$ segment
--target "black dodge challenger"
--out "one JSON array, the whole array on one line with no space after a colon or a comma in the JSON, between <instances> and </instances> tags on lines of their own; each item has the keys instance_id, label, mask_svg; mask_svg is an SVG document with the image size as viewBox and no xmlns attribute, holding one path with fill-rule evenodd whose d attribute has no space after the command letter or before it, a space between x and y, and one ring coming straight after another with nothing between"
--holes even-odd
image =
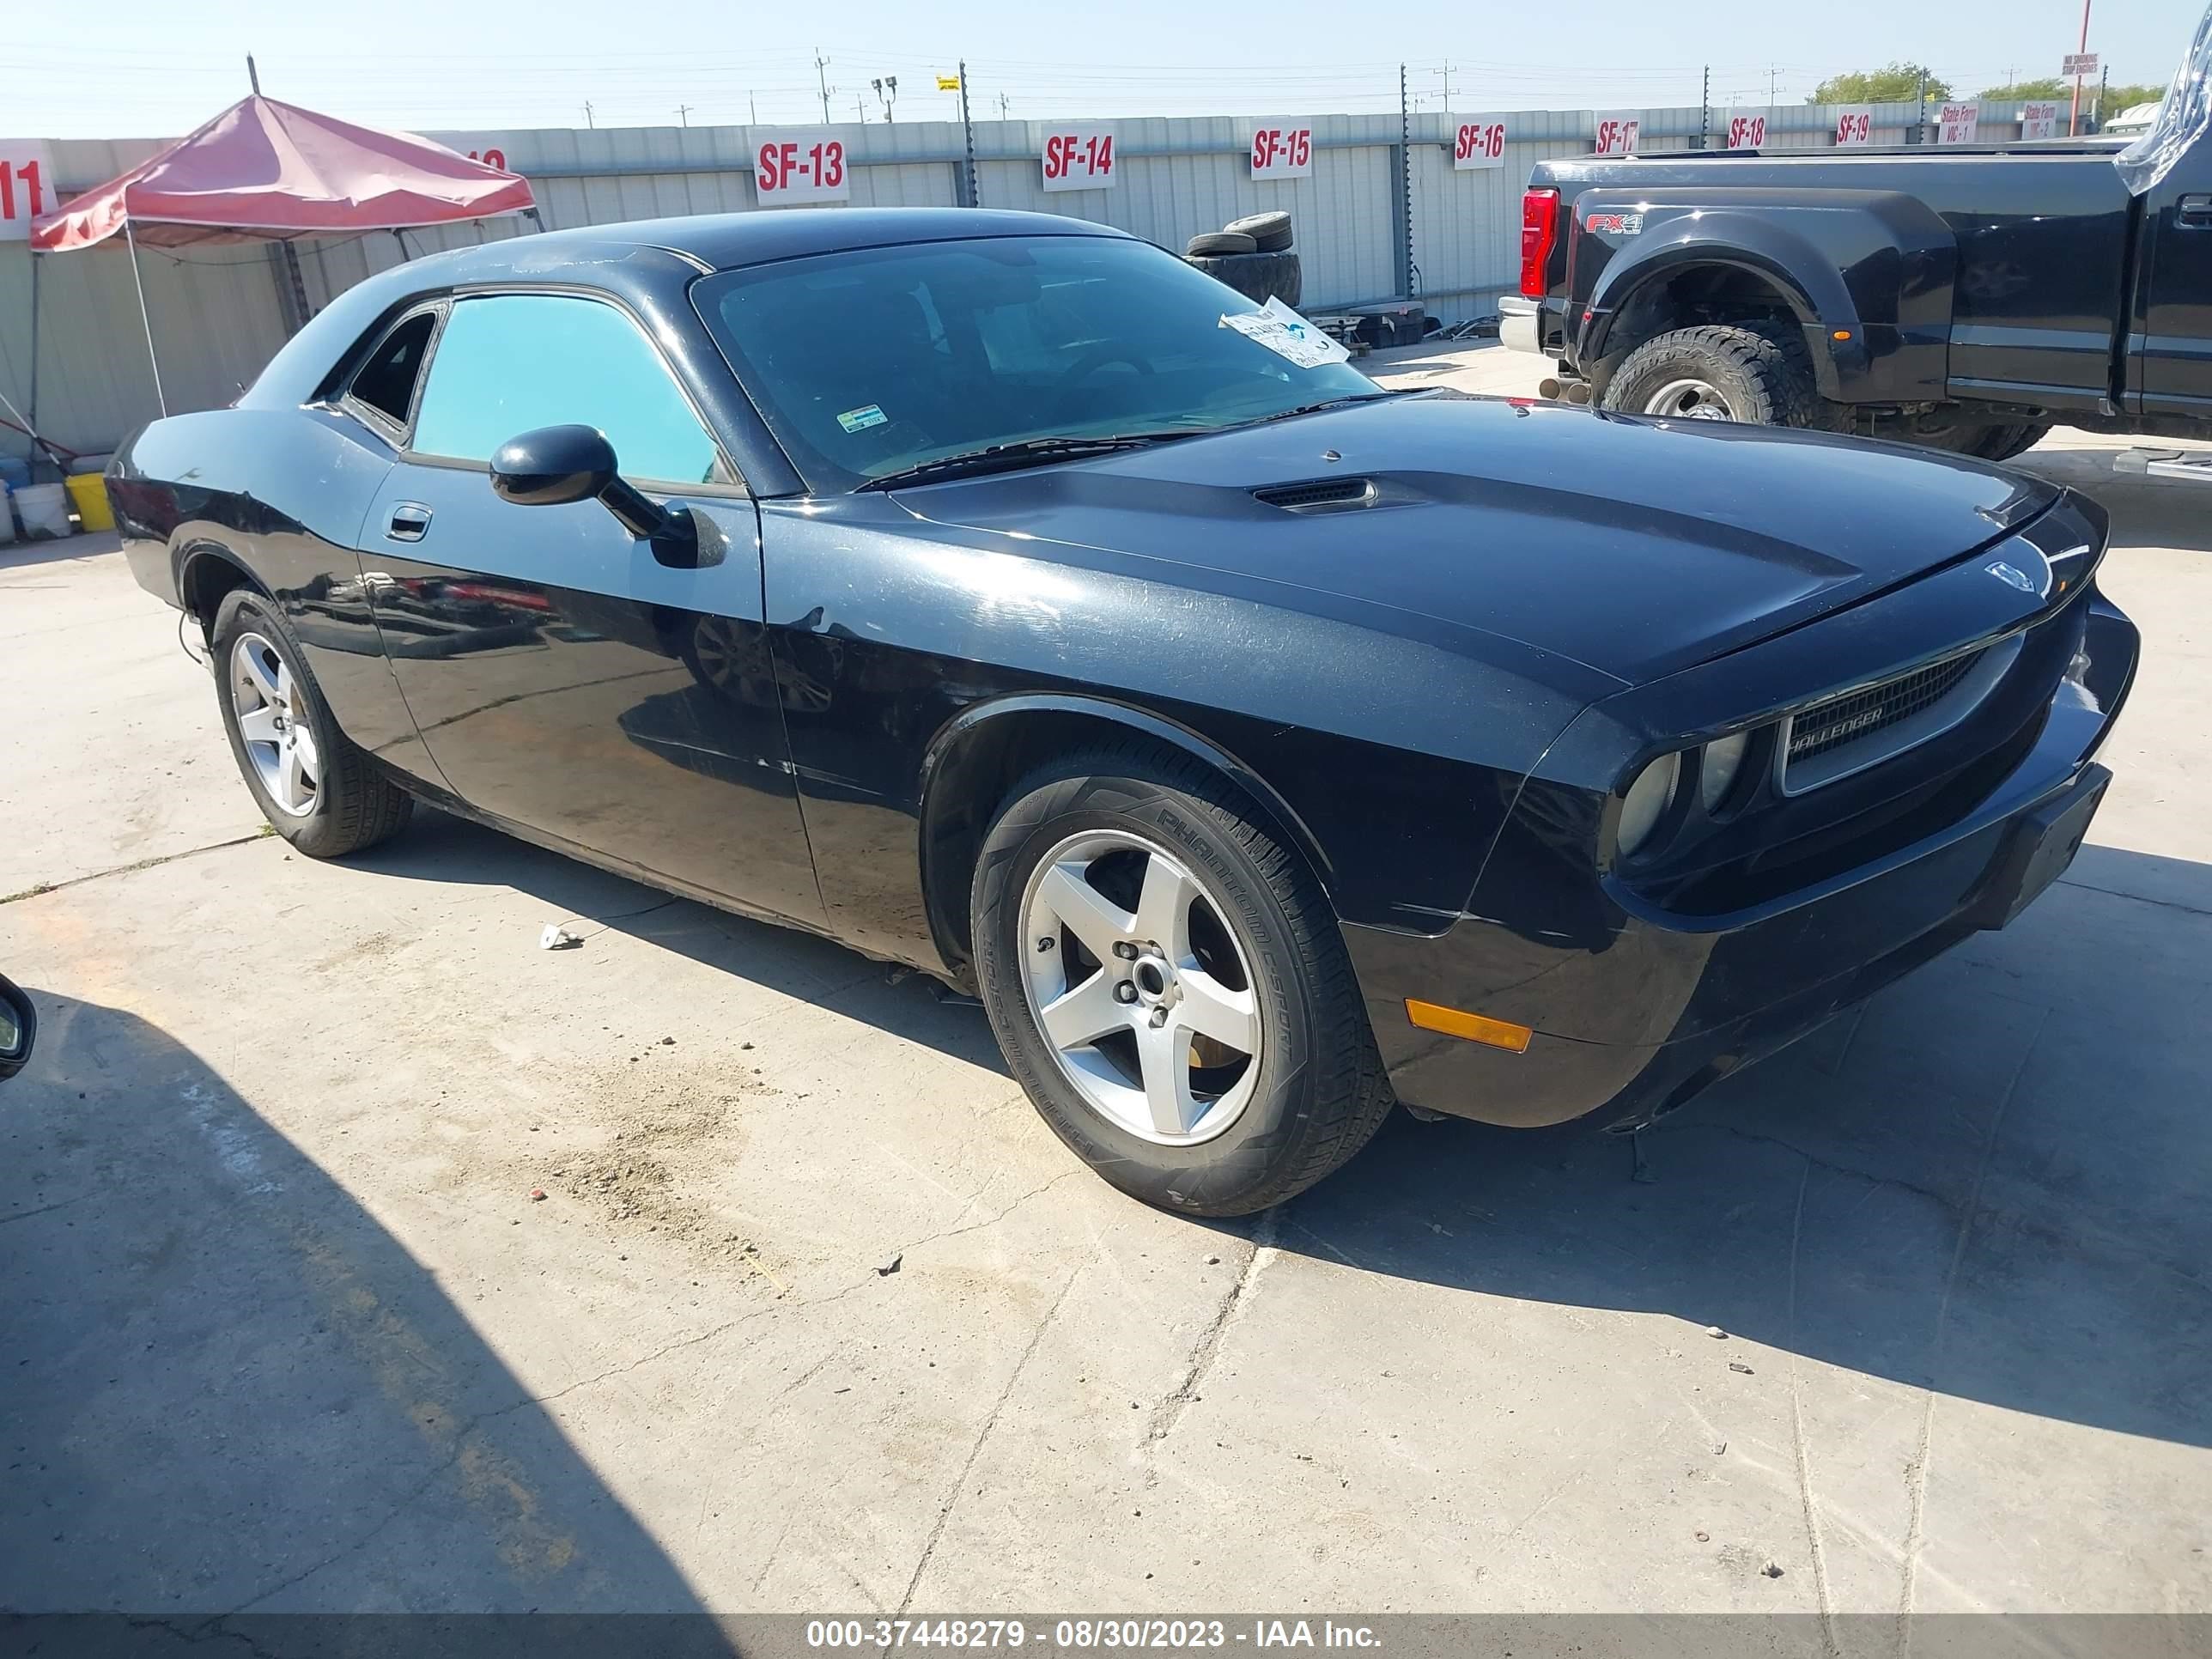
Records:
<instances>
[{"instance_id":1,"label":"black dodge challenger","mask_svg":"<svg viewBox=\"0 0 2212 1659\"><path fill-rule=\"evenodd\" d=\"M2107 523L2090 501L2030 477L1959 459L1801 432L1382 389L1310 339L1155 246L1079 221L975 210L838 210L693 218L532 236L416 261L353 288L301 331L233 408L159 421L117 456L110 478L137 579L202 627L234 754L268 820L305 854L337 857L394 833L418 798L709 903L804 927L977 991L1015 1074L1054 1131L1112 1183L1191 1214L1246 1213L1285 1199L1349 1159L1392 1104L1509 1125L1646 1122L1972 933L2004 925L2068 864L2109 780L2094 760L2132 680L2138 635L2094 585Z\"/></svg>"}]
</instances>

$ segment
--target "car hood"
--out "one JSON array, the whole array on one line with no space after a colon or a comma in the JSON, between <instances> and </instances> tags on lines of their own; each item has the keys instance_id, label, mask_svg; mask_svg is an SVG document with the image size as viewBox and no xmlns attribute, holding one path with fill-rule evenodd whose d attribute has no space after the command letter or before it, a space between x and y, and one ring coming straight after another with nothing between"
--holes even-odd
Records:
<instances>
[{"instance_id":1,"label":"car hood","mask_svg":"<svg viewBox=\"0 0 2212 1659\"><path fill-rule=\"evenodd\" d=\"M1708 659L1948 565L2036 516L2059 492L2041 481L1936 453L1773 428L1608 415L1523 400L1419 396L1348 407L1081 462L896 491L899 505L933 523L1020 535L1032 555L1056 543L1273 584L1455 623L1559 654L1633 685ZM1332 485L1363 503L1291 507L1264 497L1297 484Z\"/></svg>"}]
</instances>

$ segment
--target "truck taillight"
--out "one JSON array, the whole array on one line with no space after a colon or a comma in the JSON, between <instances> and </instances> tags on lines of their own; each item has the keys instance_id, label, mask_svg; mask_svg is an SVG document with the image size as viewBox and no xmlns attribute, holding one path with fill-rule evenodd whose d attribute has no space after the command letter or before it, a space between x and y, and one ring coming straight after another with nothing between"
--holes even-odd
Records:
<instances>
[{"instance_id":1,"label":"truck taillight","mask_svg":"<svg viewBox=\"0 0 2212 1659\"><path fill-rule=\"evenodd\" d=\"M1520 291L1526 297L1541 299L1547 293L1547 268L1556 241L1559 192L1553 187L1531 187L1523 191Z\"/></svg>"}]
</instances>

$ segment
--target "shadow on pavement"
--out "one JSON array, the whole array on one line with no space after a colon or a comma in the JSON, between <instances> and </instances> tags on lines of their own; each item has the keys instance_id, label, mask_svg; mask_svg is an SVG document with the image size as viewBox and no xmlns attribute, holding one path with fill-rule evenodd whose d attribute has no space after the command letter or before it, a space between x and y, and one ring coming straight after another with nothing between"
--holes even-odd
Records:
<instances>
[{"instance_id":1,"label":"shadow on pavement","mask_svg":"<svg viewBox=\"0 0 2212 1659\"><path fill-rule=\"evenodd\" d=\"M217 1617L295 1612L702 1611L682 1575L406 1249L196 1055L136 1016L28 988L41 1012L40 1036L29 1068L0 1089L0 1339L8 1471L0 1484L0 1607L12 1613L125 1611L193 1640L236 1632ZM702 1620L688 1628L691 1653L714 1633ZM272 994L264 1036L285 1041Z\"/></svg>"},{"instance_id":2,"label":"shadow on pavement","mask_svg":"<svg viewBox=\"0 0 2212 1659\"><path fill-rule=\"evenodd\" d=\"M1651 1182L1633 1179L1632 1146L1582 1124L1531 1133L1395 1117L1363 1156L1283 1212L1281 1246L1370 1271L1486 1294L1665 1314L1846 1368L2015 1409L2174 1441L2212 1445L2212 1208L2202 1201L2212 1142L2197 1057L2212 994L2212 869L2186 862L2091 846L2063 881L2003 933L1981 935L1782 1054L1735 1077L1644 1137ZM1003 1072L990 1030L976 1010L940 1004L921 975L887 988L886 969L831 943L683 902L439 813L372 858L395 877L513 885L544 901L548 914L592 916L707 964L842 1010L894 1036Z\"/></svg>"}]
</instances>

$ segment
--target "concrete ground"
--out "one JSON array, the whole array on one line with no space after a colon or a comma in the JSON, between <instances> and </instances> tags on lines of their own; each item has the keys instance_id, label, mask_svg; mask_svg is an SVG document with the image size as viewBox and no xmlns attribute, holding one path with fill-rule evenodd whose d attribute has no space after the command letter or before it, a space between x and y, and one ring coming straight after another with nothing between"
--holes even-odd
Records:
<instances>
[{"instance_id":1,"label":"concrete ground","mask_svg":"<svg viewBox=\"0 0 2212 1659\"><path fill-rule=\"evenodd\" d=\"M2057 434L2026 464L2095 492L2118 524L2105 583L2148 636L2141 684L2108 757L2118 779L2077 864L2011 931L1981 937L1797 1048L1730 1081L1647 1139L1655 1182L1632 1182L1627 1147L1577 1128L1528 1134L1397 1118L1346 1172L1266 1218L1208 1227L1143 1210L1078 1169L1006 1078L981 1018L838 947L684 903L434 814L368 858L322 866L266 836L230 764L206 680L105 539L0 554L0 967L33 991L46 1021L33 1066L0 1093L0 1605L198 1618L242 1609L1202 1610L2212 1611L2212 1242L2204 1036L2212 995L2212 519L2187 486L2113 477L2106 441ZM1382 371L1525 390L1534 360L1415 349ZM538 951L544 925L580 916L581 949Z\"/></svg>"}]
</instances>

